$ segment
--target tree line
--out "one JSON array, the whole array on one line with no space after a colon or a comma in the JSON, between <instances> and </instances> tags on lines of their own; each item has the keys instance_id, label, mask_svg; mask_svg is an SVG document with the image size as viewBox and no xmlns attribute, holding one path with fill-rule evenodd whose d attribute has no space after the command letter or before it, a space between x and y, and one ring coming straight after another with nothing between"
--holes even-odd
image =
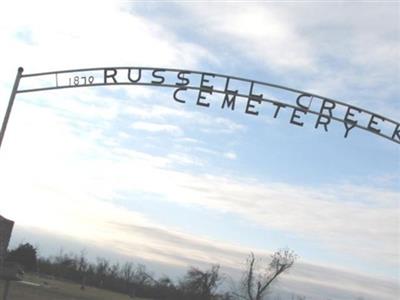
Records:
<instances>
[{"instance_id":1,"label":"tree line","mask_svg":"<svg viewBox=\"0 0 400 300\"><path fill-rule=\"evenodd\" d=\"M98 258L94 263L88 260L84 251L79 254L61 252L57 255L49 257L39 257L37 249L29 243L25 243L8 252L7 260L18 263L28 272L37 272L38 274L71 281L79 284L81 291L85 290L86 286L91 286L126 294L132 297L138 296L143 298L173 300L261 300L266 299L269 291L278 277L289 270L295 263L297 256L292 250L286 249L278 250L273 254L268 262L258 259L252 252L248 257L239 286L229 291L222 292L221 285L228 279L228 275L222 273L218 264L211 265L209 269L203 270L196 267L190 267L182 278L174 280L165 275L157 278L142 264L136 264L131 262L119 263L112 263L104 258ZM297 297L293 299L305 299Z\"/></svg>"}]
</instances>

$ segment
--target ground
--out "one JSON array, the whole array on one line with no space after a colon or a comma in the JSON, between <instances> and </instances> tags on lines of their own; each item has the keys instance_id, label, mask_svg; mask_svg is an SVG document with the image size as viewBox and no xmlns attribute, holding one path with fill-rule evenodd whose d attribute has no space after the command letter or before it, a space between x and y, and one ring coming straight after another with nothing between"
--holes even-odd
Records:
<instances>
[{"instance_id":1,"label":"ground","mask_svg":"<svg viewBox=\"0 0 400 300\"><path fill-rule=\"evenodd\" d=\"M28 274L24 276L24 281L39 284L39 286L29 285L22 282L11 282L8 300L131 300L133 299L126 295L96 288L88 287L83 291L80 290L80 286L74 283L52 279L44 278ZM4 286L5 282L0 279L0 297L3 297ZM144 300L141 298L134 298L133 300Z\"/></svg>"}]
</instances>

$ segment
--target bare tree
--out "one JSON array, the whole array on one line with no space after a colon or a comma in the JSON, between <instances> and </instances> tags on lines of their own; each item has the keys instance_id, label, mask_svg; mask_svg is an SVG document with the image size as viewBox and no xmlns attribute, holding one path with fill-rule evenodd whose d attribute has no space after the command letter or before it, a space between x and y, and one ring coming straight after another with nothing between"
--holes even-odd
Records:
<instances>
[{"instance_id":1,"label":"bare tree","mask_svg":"<svg viewBox=\"0 0 400 300\"><path fill-rule=\"evenodd\" d=\"M104 258L97 258L97 262L95 272L96 270L96 274L98 281L98 286L101 288L103 288L105 278L109 272L110 269L110 265L109 261Z\"/></svg>"},{"instance_id":2,"label":"bare tree","mask_svg":"<svg viewBox=\"0 0 400 300\"><path fill-rule=\"evenodd\" d=\"M86 274L88 267L88 262L86 258L86 251L84 250L82 250L79 257L75 259L78 261L78 271L80 275L81 279L81 285L80 289L83 290L85 290L86 280Z\"/></svg>"},{"instance_id":3,"label":"bare tree","mask_svg":"<svg viewBox=\"0 0 400 300\"><path fill-rule=\"evenodd\" d=\"M147 287L157 282L153 277L153 275L147 270L145 265L139 264L135 266L131 263L126 263L122 269L122 275L124 279L126 286L128 294L133 298L136 294L138 292L146 290Z\"/></svg>"},{"instance_id":4,"label":"bare tree","mask_svg":"<svg viewBox=\"0 0 400 300\"><path fill-rule=\"evenodd\" d=\"M114 279L118 277L120 273L120 265L117 261L117 263L112 264L110 268L109 269L109 276Z\"/></svg>"},{"instance_id":5,"label":"bare tree","mask_svg":"<svg viewBox=\"0 0 400 300\"><path fill-rule=\"evenodd\" d=\"M203 271L197 268L191 267L188 271L181 285L184 291L191 294L196 295L205 300L214 299L216 290L223 279L219 274L220 265L213 265L210 270Z\"/></svg>"},{"instance_id":6,"label":"bare tree","mask_svg":"<svg viewBox=\"0 0 400 300\"><path fill-rule=\"evenodd\" d=\"M138 264L135 270L134 271L133 278L133 282L138 286L142 286L146 284L150 284L154 282L155 282L151 273L147 271L146 266L142 264Z\"/></svg>"},{"instance_id":7,"label":"bare tree","mask_svg":"<svg viewBox=\"0 0 400 300\"><path fill-rule=\"evenodd\" d=\"M126 293L131 296L133 296L134 292L133 281L135 273L133 263L130 262L126 262L122 267L120 272L123 280L125 284Z\"/></svg>"},{"instance_id":8,"label":"bare tree","mask_svg":"<svg viewBox=\"0 0 400 300\"><path fill-rule=\"evenodd\" d=\"M261 261L256 259L253 253L250 254L247 260L247 265L242 282L242 294L236 294L237 297L248 300L262 300L273 282L283 273L291 268L298 256L292 251L288 249L277 250L271 257L271 260L265 268L260 268L259 264Z\"/></svg>"}]
</instances>

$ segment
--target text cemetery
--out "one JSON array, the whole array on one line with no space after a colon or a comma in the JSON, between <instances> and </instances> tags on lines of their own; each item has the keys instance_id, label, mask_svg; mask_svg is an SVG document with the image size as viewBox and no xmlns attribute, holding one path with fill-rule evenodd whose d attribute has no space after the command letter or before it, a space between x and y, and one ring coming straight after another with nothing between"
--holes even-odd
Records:
<instances>
[{"instance_id":1,"label":"text cemetery","mask_svg":"<svg viewBox=\"0 0 400 300\"><path fill-rule=\"evenodd\" d=\"M173 89L172 97L176 102L184 104L190 102L198 106L207 108L214 107L233 111L238 110L242 111L246 114L256 116L263 115L263 110L267 110L271 117L277 118L284 113L289 114L289 123L298 126L303 126L307 119L314 115L312 120L314 128L322 128L327 132L332 120L343 123L344 131L344 137L348 137L351 131L356 127L390 140L396 143L400 143L400 123L370 111L329 98L274 84L231 76L212 73L185 70L141 67L117 67L113 68L100 68L69 70L42 73L22 74L22 67L20 70L21 88L15 92L19 93L49 90L63 88L115 85L132 85L165 87Z\"/></svg>"}]
</instances>

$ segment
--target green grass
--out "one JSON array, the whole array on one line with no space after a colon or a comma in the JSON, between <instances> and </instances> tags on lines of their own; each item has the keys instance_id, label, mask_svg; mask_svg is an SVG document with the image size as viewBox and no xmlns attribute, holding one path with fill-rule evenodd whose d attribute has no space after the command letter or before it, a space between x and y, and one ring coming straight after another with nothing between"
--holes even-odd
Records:
<instances>
[{"instance_id":1,"label":"green grass","mask_svg":"<svg viewBox=\"0 0 400 300\"><path fill-rule=\"evenodd\" d=\"M140 300L143 298L133 298L133 299L126 295L92 287L87 287L84 291L80 290L80 285L74 283L58 280L45 278L34 275L26 274L23 280L39 284L41 286L29 286L16 281L11 282L8 300L134 300ZM3 295L4 285L4 281L0 279L0 299Z\"/></svg>"}]
</instances>

